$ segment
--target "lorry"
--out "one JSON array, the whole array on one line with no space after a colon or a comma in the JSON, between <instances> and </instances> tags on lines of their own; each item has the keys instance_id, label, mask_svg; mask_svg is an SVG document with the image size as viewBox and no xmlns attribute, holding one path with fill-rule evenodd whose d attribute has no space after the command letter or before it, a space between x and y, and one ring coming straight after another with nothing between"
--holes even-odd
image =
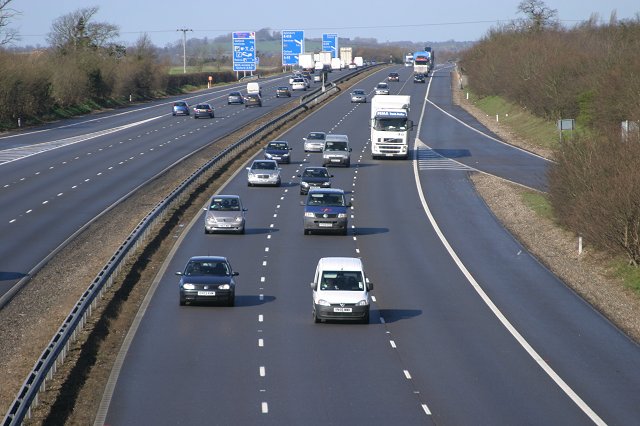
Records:
<instances>
[{"instance_id":1,"label":"lorry","mask_svg":"<svg viewBox=\"0 0 640 426\"><path fill-rule=\"evenodd\" d=\"M352 52L352 48L350 47L340 47L340 58L343 64L343 67L346 67L353 62Z\"/></svg>"},{"instance_id":2,"label":"lorry","mask_svg":"<svg viewBox=\"0 0 640 426\"><path fill-rule=\"evenodd\" d=\"M362 67L364 64L363 58L359 56L358 56L354 58L353 57L353 61L358 68Z\"/></svg>"},{"instance_id":3,"label":"lorry","mask_svg":"<svg viewBox=\"0 0 640 426\"><path fill-rule=\"evenodd\" d=\"M432 51L418 51L413 54L414 65L414 73L419 73L427 75L432 67Z\"/></svg>"},{"instance_id":4,"label":"lorry","mask_svg":"<svg viewBox=\"0 0 640 426\"><path fill-rule=\"evenodd\" d=\"M313 59L314 54L312 53L301 53L299 56L299 65L302 69L303 70L309 71L313 71L315 64L314 57Z\"/></svg>"},{"instance_id":5,"label":"lorry","mask_svg":"<svg viewBox=\"0 0 640 426\"><path fill-rule=\"evenodd\" d=\"M331 69L334 70L341 70L343 66L340 58L332 58L331 61Z\"/></svg>"},{"instance_id":6,"label":"lorry","mask_svg":"<svg viewBox=\"0 0 640 426\"><path fill-rule=\"evenodd\" d=\"M375 95L371 101L371 116L370 120L371 136L370 135L372 159L397 157L402 158L407 158L409 151L409 134L413 127L413 122L409 120L410 102L410 95Z\"/></svg>"},{"instance_id":7,"label":"lorry","mask_svg":"<svg viewBox=\"0 0 640 426\"><path fill-rule=\"evenodd\" d=\"M408 53L410 54L405 55L405 60L404 62L406 67L410 67L414 65L413 61L414 59L414 57L412 53Z\"/></svg>"}]
</instances>

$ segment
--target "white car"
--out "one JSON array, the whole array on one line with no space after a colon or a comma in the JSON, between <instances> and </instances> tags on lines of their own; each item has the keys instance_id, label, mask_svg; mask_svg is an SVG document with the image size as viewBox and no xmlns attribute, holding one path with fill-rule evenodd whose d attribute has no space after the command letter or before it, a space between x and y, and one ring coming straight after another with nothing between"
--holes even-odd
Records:
<instances>
[{"instance_id":1,"label":"white car","mask_svg":"<svg viewBox=\"0 0 640 426\"><path fill-rule=\"evenodd\" d=\"M307 90L307 84L304 78L295 78L291 84L291 89L295 91L296 90Z\"/></svg>"},{"instance_id":2,"label":"white car","mask_svg":"<svg viewBox=\"0 0 640 426\"><path fill-rule=\"evenodd\" d=\"M389 95L389 88L386 82L379 82L375 88L375 94L378 95Z\"/></svg>"},{"instance_id":3,"label":"white car","mask_svg":"<svg viewBox=\"0 0 640 426\"><path fill-rule=\"evenodd\" d=\"M259 185L265 185L280 186L281 184L280 169L276 161L266 159L264 160L254 160L251 166L247 168L248 173L247 180L248 186Z\"/></svg>"},{"instance_id":4,"label":"white car","mask_svg":"<svg viewBox=\"0 0 640 426\"><path fill-rule=\"evenodd\" d=\"M368 324L370 311L370 298L369 293L373 288L373 284L366 278L361 260L357 258L345 257L326 257L319 260L311 287L313 291L313 313L314 322L318 323L324 320L340 320L357 321Z\"/></svg>"},{"instance_id":5,"label":"white car","mask_svg":"<svg viewBox=\"0 0 640 426\"><path fill-rule=\"evenodd\" d=\"M292 75L289 78L289 84L291 85L293 83L294 79L301 78L302 78L302 74L297 73Z\"/></svg>"}]
</instances>

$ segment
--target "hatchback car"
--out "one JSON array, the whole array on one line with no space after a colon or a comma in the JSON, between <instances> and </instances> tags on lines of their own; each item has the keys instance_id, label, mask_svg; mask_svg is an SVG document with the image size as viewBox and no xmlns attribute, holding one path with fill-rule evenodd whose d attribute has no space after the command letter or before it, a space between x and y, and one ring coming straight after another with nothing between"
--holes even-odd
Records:
<instances>
[{"instance_id":1,"label":"hatchback car","mask_svg":"<svg viewBox=\"0 0 640 426\"><path fill-rule=\"evenodd\" d=\"M307 152L313 151L317 152L321 152L323 149L326 136L326 132L310 132L307 137L303 138L304 146L304 151Z\"/></svg>"},{"instance_id":2,"label":"hatchback car","mask_svg":"<svg viewBox=\"0 0 640 426\"><path fill-rule=\"evenodd\" d=\"M197 118L204 117L215 118L214 111L213 107L209 104L205 103L201 104L198 104L193 108L194 112L194 119L199 119Z\"/></svg>"},{"instance_id":3,"label":"hatchback car","mask_svg":"<svg viewBox=\"0 0 640 426\"><path fill-rule=\"evenodd\" d=\"M175 273L180 276L179 287L179 303L181 306L188 303L209 302L225 302L229 306L234 306L235 302L235 282L234 277L239 275L238 272L234 272L227 258L220 256L196 256L190 258L183 271Z\"/></svg>"},{"instance_id":4,"label":"hatchback car","mask_svg":"<svg viewBox=\"0 0 640 426\"><path fill-rule=\"evenodd\" d=\"M300 195L306 195L310 189L319 188L331 188L331 178L334 176L329 174L327 168L323 167L306 167L301 174L297 176L300 177Z\"/></svg>"},{"instance_id":5,"label":"hatchback car","mask_svg":"<svg viewBox=\"0 0 640 426\"><path fill-rule=\"evenodd\" d=\"M367 98L366 93L364 90L357 89L351 92L351 102L354 103L365 103L367 102Z\"/></svg>"},{"instance_id":6,"label":"hatchback car","mask_svg":"<svg viewBox=\"0 0 640 426\"><path fill-rule=\"evenodd\" d=\"M246 109L246 107L255 106L262 107L262 100L259 94L246 94L244 101L244 105Z\"/></svg>"},{"instance_id":7,"label":"hatchback car","mask_svg":"<svg viewBox=\"0 0 640 426\"><path fill-rule=\"evenodd\" d=\"M290 157L290 152L292 149L289 145L287 141L273 141L268 143L264 150L264 155L265 159L269 159L274 160L279 163L285 163L289 164L291 162Z\"/></svg>"},{"instance_id":8,"label":"hatchback car","mask_svg":"<svg viewBox=\"0 0 640 426\"><path fill-rule=\"evenodd\" d=\"M180 115L190 115L190 112L188 103L184 101L173 102L173 109L172 114L173 116Z\"/></svg>"},{"instance_id":9,"label":"hatchback car","mask_svg":"<svg viewBox=\"0 0 640 426\"><path fill-rule=\"evenodd\" d=\"M280 168L275 160L254 160L251 166L247 168L248 174L247 182L248 186L259 185L268 185L279 186L281 185Z\"/></svg>"},{"instance_id":10,"label":"hatchback car","mask_svg":"<svg viewBox=\"0 0 640 426\"><path fill-rule=\"evenodd\" d=\"M390 72L388 76L388 81L394 81L399 82L399 74L396 72Z\"/></svg>"},{"instance_id":11,"label":"hatchback car","mask_svg":"<svg viewBox=\"0 0 640 426\"><path fill-rule=\"evenodd\" d=\"M387 84L388 83L381 82L380 84L379 82L375 88L375 94L378 95L389 95L389 88Z\"/></svg>"},{"instance_id":12,"label":"hatchback car","mask_svg":"<svg viewBox=\"0 0 640 426\"><path fill-rule=\"evenodd\" d=\"M211 199L207 207L205 207L205 233L222 232L234 232L242 234L245 232L245 213L247 209L243 207L240 197L237 195L214 195Z\"/></svg>"},{"instance_id":13,"label":"hatchback car","mask_svg":"<svg viewBox=\"0 0 640 426\"><path fill-rule=\"evenodd\" d=\"M300 77L301 78L295 78L291 84L291 89L295 91L296 90L307 90L307 83L306 83L304 78Z\"/></svg>"},{"instance_id":14,"label":"hatchback car","mask_svg":"<svg viewBox=\"0 0 640 426\"><path fill-rule=\"evenodd\" d=\"M239 92L230 92L228 96L228 105L235 104L242 104L244 103L244 99L241 93Z\"/></svg>"},{"instance_id":15,"label":"hatchback car","mask_svg":"<svg viewBox=\"0 0 640 426\"><path fill-rule=\"evenodd\" d=\"M301 202L304 206L304 234L306 235L316 231L336 233L347 235L348 227L348 208L351 207L351 203L347 202L345 192L341 189L324 188L326 189L313 189L309 190L306 201Z\"/></svg>"},{"instance_id":16,"label":"hatchback car","mask_svg":"<svg viewBox=\"0 0 640 426\"><path fill-rule=\"evenodd\" d=\"M277 98L284 97L291 97L291 92L287 86L281 86L276 88L276 96Z\"/></svg>"},{"instance_id":17,"label":"hatchback car","mask_svg":"<svg viewBox=\"0 0 640 426\"><path fill-rule=\"evenodd\" d=\"M425 83L425 75L421 73L418 73L414 75L413 82L416 83Z\"/></svg>"}]
</instances>

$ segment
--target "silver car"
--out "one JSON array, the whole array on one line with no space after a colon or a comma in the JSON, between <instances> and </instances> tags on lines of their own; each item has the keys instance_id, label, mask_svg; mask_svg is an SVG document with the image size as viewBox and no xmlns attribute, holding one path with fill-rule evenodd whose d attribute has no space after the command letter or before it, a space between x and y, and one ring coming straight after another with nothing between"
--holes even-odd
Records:
<instances>
[{"instance_id":1,"label":"silver car","mask_svg":"<svg viewBox=\"0 0 640 426\"><path fill-rule=\"evenodd\" d=\"M326 136L326 132L310 132L307 137L303 138L304 144L304 151L307 152L313 151L320 152L323 150Z\"/></svg>"},{"instance_id":2,"label":"silver car","mask_svg":"<svg viewBox=\"0 0 640 426\"><path fill-rule=\"evenodd\" d=\"M375 94L378 95L388 95L390 94L388 84L384 82L380 82L382 83L378 83L375 89Z\"/></svg>"},{"instance_id":3,"label":"silver car","mask_svg":"<svg viewBox=\"0 0 640 426\"><path fill-rule=\"evenodd\" d=\"M275 160L266 160L254 160L251 166L247 168L248 174L248 186L259 185L268 185L279 186L281 185L280 168Z\"/></svg>"},{"instance_id":4,"label":"silver car","mask_svg":"<svg viewBox=\"0 0 640 426\"><path fill-rule=\"evenodd\" d=\"M354 103L365 103L367 102L367 98L365 90L357 89L352 92L351 93L351 102Z\"/></svg>"},{"instance_id":5,"label":"silver car","mask_svg":"<svg viewBox=\"0 0 640 426\"><path fill-rule=\"evenodd\" d=\"M208 207L205 207L205 233L220 232L234 232L242 234L245 232L245 213L247 209L243 207L240 197L237 195L216 195L211 198Z\"/></svg>"}]
</instances>

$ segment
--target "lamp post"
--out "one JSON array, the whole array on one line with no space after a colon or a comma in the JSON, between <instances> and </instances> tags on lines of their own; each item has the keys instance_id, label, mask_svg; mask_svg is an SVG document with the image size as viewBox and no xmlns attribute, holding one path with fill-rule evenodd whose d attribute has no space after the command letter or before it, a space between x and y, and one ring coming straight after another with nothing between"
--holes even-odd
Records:
<instances>
[{"instance_id":1,"label":"lamp post","mask_svg":"<svg viewBox=\"0 0 640 426\"><path fill-rule=\"evenodd\" d=\"M182 28L175 30L178 31L182 31L183 33L183 73L187 74L186 73L186 32L189 31L193 31L192 29Z\"/></svg>"}]
</instances>

